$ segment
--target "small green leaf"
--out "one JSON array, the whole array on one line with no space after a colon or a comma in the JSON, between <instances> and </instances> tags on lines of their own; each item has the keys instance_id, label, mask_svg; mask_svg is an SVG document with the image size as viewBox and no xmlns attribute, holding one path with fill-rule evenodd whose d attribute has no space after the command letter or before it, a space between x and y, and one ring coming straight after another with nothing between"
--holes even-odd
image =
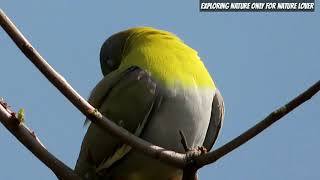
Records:
<instances>
[{"instance_id":1,"label":"small green leaf","mask_svg":"<svg viewBox=\"0 0 320 180\"><path fill-rule=\"evenodd\" d=\"M20 108L18 112L18 116L17 117L20 123L24 123L25 121L25 110L22 108Z\"/></svg>"}]
</instances>

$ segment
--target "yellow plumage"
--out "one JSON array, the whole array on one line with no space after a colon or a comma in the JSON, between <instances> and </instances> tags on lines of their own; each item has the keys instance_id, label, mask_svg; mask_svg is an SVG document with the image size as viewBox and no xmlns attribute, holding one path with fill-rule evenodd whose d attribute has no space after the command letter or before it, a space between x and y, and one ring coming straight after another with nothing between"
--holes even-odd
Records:
<instances>
[{"instance_id":1,"label":"yellow plumage","mask_svg":"<svg viewBox=\"0 0 320 180\"><path fill-rule=\"evenodd\" d=\"M171 33L164 31L157 30L147 27L139 27L127 30L133 32L131 36L127 40L127 42L124 48L123 59L120 69L126 69L131 66L138 66L152 73L153 77L168 86L173 86L178 82L184 86L194 86L213 89L215 88L214 82L212 80L204 65L198 56L196 51L184 44L178 37ZM134 49L130 48L134 45Z\"/></svg>"}]
</instances>

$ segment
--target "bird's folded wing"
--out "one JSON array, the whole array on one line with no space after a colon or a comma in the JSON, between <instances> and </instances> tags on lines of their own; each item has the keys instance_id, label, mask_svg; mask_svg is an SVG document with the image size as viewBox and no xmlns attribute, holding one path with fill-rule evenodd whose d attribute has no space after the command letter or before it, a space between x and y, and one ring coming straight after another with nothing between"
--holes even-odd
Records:
<instances>
[{"instance_id":1,"label":"bird's folded wing","mask_svg":"<svg viewBox=\"0 0 320 180\"><path fill-rule=\"evenodd\" d=\"M147 72L137 67L132 67L124 71L115 71L106 76L93 90L89 99L90 103L109 119L138 136L142 133L144 128L147 124L156 108L157 108L161 102L161 98L157 84L155 82ZM124 157L131 149L131 147L122 143L119 139L112 136L92 123L90 125L82 143L81 150L76 166L75 171L82 175L90 174L103 173L109 168Z\"/></svg>"},{"instance_id":2,"label":"bird's folded wing","mask_svg":"<svg viewBox=\"0 0 320 180\"><path fill-rule=\"evenodd\" d=\"M224 102L222 97L218 89L216 87L214 98L213 98L211 114L209 126L207 132L203 146L209 151L210 151L214 144L217 138L221 127L223 123L224 115Z\"/></svg>"}]
</instances>

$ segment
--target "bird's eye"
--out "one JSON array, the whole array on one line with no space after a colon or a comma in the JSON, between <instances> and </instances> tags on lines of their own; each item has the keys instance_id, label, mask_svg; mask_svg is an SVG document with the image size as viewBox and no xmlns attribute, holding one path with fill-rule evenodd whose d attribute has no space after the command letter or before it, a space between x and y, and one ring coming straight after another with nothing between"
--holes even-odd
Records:
<instances>
[{"instance_id":1,"label":"bird's eye","mask_svg":"<svg viewBox=\"0 0 320 180\"><path fill-rule=\"evenodd\" d=\"M109 58L106 60L106 62L107 66L111 69L113 69L115 67L115 63L113 59Z\"/></svg>"}]
</instances>

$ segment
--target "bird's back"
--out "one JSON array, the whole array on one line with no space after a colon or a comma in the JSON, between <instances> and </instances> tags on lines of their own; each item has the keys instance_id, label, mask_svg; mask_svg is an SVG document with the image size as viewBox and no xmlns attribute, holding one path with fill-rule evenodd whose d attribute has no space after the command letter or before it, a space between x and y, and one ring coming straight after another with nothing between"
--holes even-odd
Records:
<instances>
[{"instance_id":1,"label":"bird's back","mask_svg":"<svg viewBox=\"0 0 320 180\"><path fill-rule=\"evenodd\" d=\"M184 86L194 86L213 89L216 88L211 77L195 50L191 48L176 36L172 33L147 27L131 28L132 34L128 39L124 48L123 60L119 68L126 69L132 66L137 66L151 73L153 77L163 83L167 86L174 86L178 84Z\"/></svg>"}]
</instances>

